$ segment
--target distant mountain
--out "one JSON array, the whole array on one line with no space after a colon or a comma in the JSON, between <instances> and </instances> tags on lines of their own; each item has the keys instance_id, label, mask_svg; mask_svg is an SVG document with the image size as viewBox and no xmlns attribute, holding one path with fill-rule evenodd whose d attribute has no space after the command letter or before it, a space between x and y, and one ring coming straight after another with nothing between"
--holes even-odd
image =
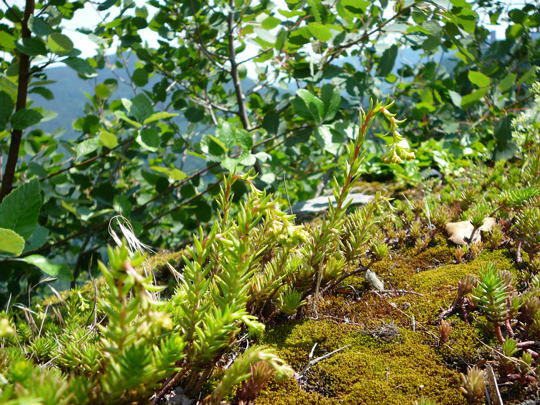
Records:
<instances>
[{"instance_id":1,"label":"distant mountain","mask_svg":"<svg viewBox=\"0 0 540 405\"><path fill-rule=\"evenodd\" d=\"M54 93L54 100L47 100L36 94L31 94L31 97L37 105L56 112L59 116L49 121L41 123L39 127L46 131L51 132L63 127L65 131L62 137L66 139L72 139L77 135L72 126L72 122L83 114L83 109L87 99L83 93L93 94L95 85L102 82L108 78L114 78L118 80L119 84L118 88L113 96L115 98L130 98L134 95L132 89L126 84L121 82L118 78L129 80L127 73L122 69L117 69L114 73L109 69L100 70L97 77L88 80L82 79L70 68L63 66L50 68L46 70L49 79L56 82L47 87ZM404 64L415 65L420 59L422 51L414 51L410 49L404 49L399 51L393 71L395 72ZM440 58L440 54L432 56L433 61L441 61L441 65L447 69L453 66L451 55ZM359 61L355 58L339 60L342 63L347 62L359 66ZM254 86L254 81L248 78L243 81L245 89ZM293 82L288 90L293 93L297 90ZM381 91L386 92L392 87L383 85ZM133 62L130 62L130 70L133 71ZM152 79L147 87L151 89ZM154 82L158 80L154 77Z\"/></svg>"},{"instance_id":2,"label":"distant mountain","mask_svg":"<svg viewBox=\"0 0 540 405\"><path fill-rule=\"evenodd\" d=\"M45 99L39 95L35 94L30 95L36 104L46 109L51 110L58 114L54 119L42 123L38 126L46 131L51 132L61 128L65 129L64 137L68 139L72 138L76 136L75 130L72 127L72 122L83 115L83 109L85 104L88 100L84 93L93 94L95 85L108 78L116 78L108 68L98 72L98 77L86 80L79 77L75 71L68 67L63 66L50 68L46 70L47 75L49 80L56 82L47 86L51 90L54 95L54 99L50 100ZM134 96L131 90L125 83L119 83L118 88L114 95L115 98L128 97ZM124 72L118 72L120 77L128 77Z\"/></svg>"}]
</instances>

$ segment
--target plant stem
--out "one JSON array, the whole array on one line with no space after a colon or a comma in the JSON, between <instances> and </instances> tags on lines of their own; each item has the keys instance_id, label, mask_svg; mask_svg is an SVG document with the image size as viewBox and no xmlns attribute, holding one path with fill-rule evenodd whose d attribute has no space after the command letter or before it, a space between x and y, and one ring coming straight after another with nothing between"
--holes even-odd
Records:
<instances>
[{"instance_id":1,"label":"plant stem","mask_svg":"<svg viewBox=\"0 0 540 405\"><path fill-rule=\"evenodd\" d=\"M500 344L503 344L505 340L502 334L501 329L499 324L496 324L495 326L495 330L496 336Z\"/></svg>"}]
</instances>

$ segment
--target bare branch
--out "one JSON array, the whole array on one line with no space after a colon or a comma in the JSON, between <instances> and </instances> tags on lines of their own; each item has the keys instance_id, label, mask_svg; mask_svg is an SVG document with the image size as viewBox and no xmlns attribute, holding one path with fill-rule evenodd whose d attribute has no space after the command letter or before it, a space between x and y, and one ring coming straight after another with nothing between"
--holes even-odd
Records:
<instances>
[{"instance_id":1,"label":"bare branch","mask_svg":"<svg viewBox=\"0 0 540 405\"><path fill-rule=\"evenodd\" d=\"M234 44L234 0L229 0L229 4L231 11L227 18L228 29L229 51L230 72L235 90L235 93L238 105L238 114L244 128L249 131L250 129L250 124L245 105L245 102L240 80L238 70L238 64L236 60L236 52Z\"/></svg>"}]
</instances>

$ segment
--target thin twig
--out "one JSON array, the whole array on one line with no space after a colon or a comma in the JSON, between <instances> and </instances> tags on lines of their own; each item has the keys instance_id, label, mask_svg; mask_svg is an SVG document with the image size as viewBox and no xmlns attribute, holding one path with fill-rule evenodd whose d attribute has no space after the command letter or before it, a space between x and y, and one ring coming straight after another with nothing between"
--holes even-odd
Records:
<instances>
[{"instance_id":1,"label":"thin twig","mask_svg":"<svg viewBox=\"0 0 540 405\"><path fill-rule=\"evenodd\" d=\"M324 355L317 358L309 361L308 363L300 373L295 376L296 380L301 380L305 375L305 374L311 367L319 362L324 360L341 351L351 346L351 344L348 344ZM316 346L316 344L315 344L312 349L310 353L310 358L313 354L314 350Z\"/></svg>"},{"instance_id":2,"label":"thin twig","mask_svg":"<svg viewBox=\"0 0 540 405\"><path fill-rule=\"evenodd\" d=\"M244 97L240 80L238 69L238 64L236 60L236 51L234 43L234 30L233 26L234 20L234 0L229 0L229 6L231 10L227 18L229 50L230 74L232 79L238 106L238 114L245 130L250 130L250 124L246 109Z\"/></svg>"}]
</instances>

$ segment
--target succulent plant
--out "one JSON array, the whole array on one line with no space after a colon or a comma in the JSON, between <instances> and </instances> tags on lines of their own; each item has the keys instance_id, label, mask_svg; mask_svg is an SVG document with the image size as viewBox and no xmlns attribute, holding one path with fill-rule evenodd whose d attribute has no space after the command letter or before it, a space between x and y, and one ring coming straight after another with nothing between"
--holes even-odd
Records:
<instances>
[{"instance_id":1,"label":"succulent plant","mask_svg":"<svg viewBox=\"0 0 540 405\"><path fill-rule=\"evenodd\" d=\"M469 404L473 405L481 403L483 401L486 385L484 373L482 370L475 366L473 368L469 367L466 374L461 374L462 381L461 390L463 394L466 398Z\"/></svg>"},{"instance_id":2,"label":"succulent plant","mask_svg":"<svg viewBox=\"0 0 540 405\"><path fill-rule=\"evenodd\" d=\"M479 309L494 326L498 339L501 343L504 341L500 329L500 324L507 320L508 310L507 301L508 295L505 282L501 278L496 271L493 265L488 265L481 275L477 285L472 292L473 297Z\"/></svg>"}]
</instances>

